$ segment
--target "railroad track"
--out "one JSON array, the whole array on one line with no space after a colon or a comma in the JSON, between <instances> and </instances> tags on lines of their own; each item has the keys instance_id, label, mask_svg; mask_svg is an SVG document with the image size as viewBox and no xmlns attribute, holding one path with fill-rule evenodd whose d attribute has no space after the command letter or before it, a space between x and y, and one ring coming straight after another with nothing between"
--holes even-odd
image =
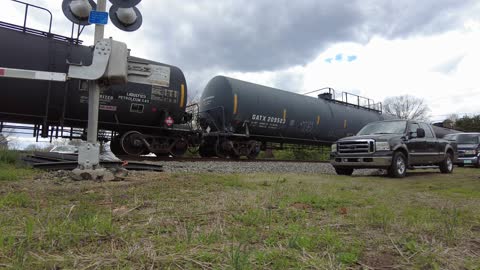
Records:
<instances>
[{"instance_id":1,"label":"railroad track","mask_svg":"<svg viewBox=\"0 0 480 270\"><path fill-rule=\"evenodd\" d=\"M178 157L156 157L144 156L140 157L124 156L117 156L121 161L105 161L101 162L101 165L107 168L114 167L122 167L128 170L163 171L163 166L158 164L150 163L159 161L170 162L196 162L200 163L205 162L226 162L257 163L261 162L272 163L328 163L328 161L316 161L308 160L306 161L290 160L254 159L256 160L242 159L214 158ZM37 169L50 170L74 170L77 166L77 155L71 154L64 154L45 152L35 152L24 156L23 159L26 163Z\"/></svg>"},{"instance_id":2,"label":"railroad track","mask_svg":"<svg viewBox=\"0 0 480 270\"><path fill-rule=\"evenodd\" d=\"M51 171L54 170L72 170L78 167L78 156L70 154L64 154L45 152L34 152L33 154L27 155L22 158L24 162L28 164L34 168L39 169ZM100 165L106 168L122 167L128 170L143 171L156 171L160 172L163 171L163 166L141 162L129 161L124 162L120 161L101 161Z\"/></svg>"},{"instance_id":3,"label":"railroad track","mask_svg":"<svg viewBox=\"0 0 480 270\"><path fill-rule=\"evenodd\" d=\"M133 161L149 161L153 162L160 161L185 162L237 162L254 163L259 162L280 163L284 162L291 163L329 163L329 161L302 160L284 160L262 159L256 159L252 160L248 159L240 159L218 158L209 158L187 157L152 157L144 156L140 157L124 156L118 156L118 158L122 160Z\"/></svg>"}]
</instances>

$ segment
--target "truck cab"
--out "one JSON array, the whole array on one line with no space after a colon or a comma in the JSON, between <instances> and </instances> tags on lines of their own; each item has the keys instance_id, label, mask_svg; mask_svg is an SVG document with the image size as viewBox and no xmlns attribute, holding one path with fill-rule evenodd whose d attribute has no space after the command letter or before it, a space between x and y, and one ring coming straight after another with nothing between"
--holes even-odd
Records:
<instances>
[{"instance_id":1,"label":"truck cab","mask_svg":"<svg viewBox=\"0 0 480 270\"><path fill-rule=\"evenodd\" d=\"M348 137L339 140L333 144L330 159L331 163L339 175L351 175L355 169L372 168L386 169L391 177L405 177L407 169L422 166L439 166L441 173L451 173L453 170L453 163L456 158L456 152L452 143L446 140L437 138L435 133L431 125L420 121L410 120L391 120L387 121L379 121L368 124L359 131L356 136Z\"/></svg>"}]
</instances>

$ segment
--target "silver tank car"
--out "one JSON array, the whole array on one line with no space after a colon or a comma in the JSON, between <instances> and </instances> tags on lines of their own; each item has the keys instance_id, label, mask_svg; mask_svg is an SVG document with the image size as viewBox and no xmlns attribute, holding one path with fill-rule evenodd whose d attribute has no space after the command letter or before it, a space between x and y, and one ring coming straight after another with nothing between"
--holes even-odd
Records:
<instances>
[{"instance_id":1,"label":"silver tank car","mask_svg":"<svg viewBox=\"0 0 480 270\"><path fill-rule=\"evenodd\" d=\"M203 156L221 156L226 155L234 157L243 156L254 158L259 152L262 145L264 149L267 142L287 143L296 144L328 145L340 138L357 133L365 124L376 121L394 118L381 113L381 107L375 106L373 101L352 95L358 103L354 104L333 99L331 93L323 94L316 98L222 76L217 76L208 83L201 98L200 107L200 124L205 132L204 139L200 152ZM366 100L365 106L360 105L360 100Z\"/></svg>"}]
</instances>

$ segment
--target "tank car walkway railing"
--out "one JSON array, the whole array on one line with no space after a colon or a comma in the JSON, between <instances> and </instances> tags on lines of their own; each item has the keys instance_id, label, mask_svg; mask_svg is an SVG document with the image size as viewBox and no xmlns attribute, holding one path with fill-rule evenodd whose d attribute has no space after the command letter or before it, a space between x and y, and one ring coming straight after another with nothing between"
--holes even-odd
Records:
<instances>
[{"instance_id":1,"label":"tank car walkway railing","mask_svg":"<svg viewBox=\"0 0 480 270\"><path fill-rule=\"evenodd\" d=\"M72 35L70 38L65 36L54 34L52 32L52 26L53 16L50 10L46 9L46 8L35 5L28 3L16 0L12 0L10 1L25 5L25 10L23 22L23 26L21 25L12 24L7 22L0 21L0 27L6 28L8 29L26 33L38 36L45 37L53 38L55 40L61 41L78 44L84 43L79 39L80 29L77 38L73 38L73 30L72 31ZM27 27L27 20L29 13L30 7L42 10L48 13L49 17L48 32L43 31ZM73 29L73 24L71 28Z\"/></svg>"},{"instance_id":2,"label":"tank car walkway railing","mask_svg":"<svg viewBox=\"0 0 480 270\"><path fill-rule=\"evenodd\" d=\"M320 89L308 92L302 95L306 95L327 90L329 92L319 93L318 97L325 100L338 103L357 107L382 113L383 109L383 106L381 102L375 104L374 100L354 94L346 92L341 92L341 99L337 99L336 95L336 91L332 88L328 87L325 87Z\"/></svg>"},{"instance_id":3,"label":"tank car walkway railing","mask_svg":"<svg viewBox=\"0 0 480 270\"><path fill-rule=\"evenodd\" d=\"M51 12L47 9L39 6L24 2L16 0L11 0L14 2L19 3L25 5L24 26L23 24L24 33L26 31L27 27L26 27L28 15L29 7L33 7L47 12L50 16L49 25L49 29L48 33L51 33L52 24L53 16Z\"/></svg>"},{"instance_id":4,"label":"tank car walkway railing","mask_svg":"<svg viewBox=\"0 0 480 270\"><path fill-rule=\"evenodd\" d=\"M55 40L65 42L78 44L82 44L84 42L83 41L68 37L38 30L30 28L25 28L22 26L17 25L1 21L0 22L0 28L4 28L16 31L34 35L42 37L46 37L51 38Z\"/></svg>"}]
</instances>

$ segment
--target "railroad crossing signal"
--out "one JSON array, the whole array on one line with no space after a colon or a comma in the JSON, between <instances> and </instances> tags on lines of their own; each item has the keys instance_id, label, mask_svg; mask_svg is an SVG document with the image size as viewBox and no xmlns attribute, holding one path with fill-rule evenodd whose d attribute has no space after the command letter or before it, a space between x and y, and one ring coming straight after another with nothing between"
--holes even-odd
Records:
<instances>
[{"instance_id":1,"label":"railroad crossing signal","mask_svg":"<svg viewBox=\"0 0 480 270\"><path fill-rule=\"evenodd\" d=\"M142 1L140 0L109 0L113 5L118 6L122 8L129 8L134 7L140 3Z\"/></svg>"},{"instance_id":2,"label":"railroad crossing signal","mask_svg":"<svg viewBox=\"0 0 480 270\"><path fill-rule=\"evenodd\" d=\"M109 84L116 83L127 83L127 65L128 51L125 44L116 43L111 40L104 40L104 26L108 21L108 16L106 10L106 0L97 0L98 5L92 0L63 0L62 5L63 12L71 22L82 25L95 24L94 47L100 52L93 54L101 56L88 67L80 67L70 66L69 73L74 73L83 78L89 81L88 123L87 132L87 143L84 143L79 149L78 167L77 172L81 172L87 169L99 170L99 159L100 147L97 140L98 128L99 103L101 86L98 80L105 72L112 75ZM109 0L113 4L109 13L113 24L123 31L135 31L142 25L142 15L135 6L141 2L141 0ZM110 53L119 52L117 56L110 57Z\"/></svg>"},{"instance_id":3,"label":"railroad crossing signal","mask_svg":"<svg viewBox=\"0 0 480 270\"><path fill-rule=\"evenodd\" d=\"M108 21L108 15L114 25L121 30L129 32L135 31L139 29L143 22L142 14L136 6L142 1L140 0L110 0L112 5L108 13L97 10L97 4L92 0L63 0L62 7L63 12L68 19L75 24L84 25L94 24L99 25L105 25Z\"/></svg>"},{"instance_id":4,"label":"railroad crossing signal","mask_svg":"<svg viewBox=\"0 0 480 270\"><path fill-rule=\"evenodd\" d=\"M92 0L64 0L62 3L62 9L65 16L72 22L76 24L83 25L90 25L89 18L90 14L92 10L96 10L98 5Z\"/></svg>"},{"instance_id":5,"label":"railroad crossing signal","mask_svg":"<svg viewBox=\"0 0 480 270\"><path fill-rule=\"evenodd\" d=\"M136 30L141 27L143 21L142 16L139 10L135 7L123 8L116 5L112 5L109 11L110 18L113 24L118 28L124 31L131 32Z\"/></svg>"}]
</instances>

